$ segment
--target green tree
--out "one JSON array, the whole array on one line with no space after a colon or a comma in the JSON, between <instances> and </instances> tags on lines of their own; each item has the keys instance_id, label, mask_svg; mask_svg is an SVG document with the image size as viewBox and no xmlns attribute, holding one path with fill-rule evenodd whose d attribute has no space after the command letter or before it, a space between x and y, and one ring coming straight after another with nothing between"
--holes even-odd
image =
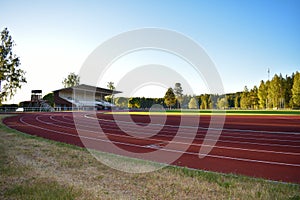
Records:
<instances>
[{"instance_id":1,"label":"green tree","mask_svg":"<svg viewBox=\"0 0 300 200\"><path fill-rule=\"evenodd\" d=\"M183 95L182 97L182 101L181 108L188 108L188 104L191 98L191 96L189 95Z\"/></svg>"},{"instance_id":2,"label":"green tree","mask_svg":"<svg viewBox=\"0 0 300 200\"><path fill-rule=\"evenodd\" d=\"M217 107L220 109L224 109L228 108L228 101L226 97L221 97L223 98L219 98L217 102Z\"/></svg>"},{"instance_id":3,"label":"green tree","mask_svg":"<svg viewBox=\"0 0 300 200\"><path fill-rule=\"evenodd\" d=\"M48 102L50 106L54 107L54 95L51 91L51 93L49 93L42 98L42 99L47 101Z\"/></svg>"},{"instance_id":4,"label":"green tree","mask_svg":"<svg viewBox=\"0 0 300 200\"><path fill-rule=\"evenodd\" d=\"M280 87L279 102L279 108L284 108L285 106L285 101L284 97L286 92L285 91L286 89L285 84L285 80L282 75L281 73L279 77Z\"/></svg>"},{"instance_id":5,"label":"green tree","mask_svg":"<svg viewBox=\"0 0 300 200\"><path fill-rule=\"evenodd\" d=\"M278 108L280 104L281 92L281 82L279 76L276 74L275 74L272 80L271 80L268 92L268 98L270 101L270 103L271 107L276 108Z\"/></svg>"},{"instance_id":6,"label":"green tree","mask_svg":"<svg viewBox=\"0 0 300 200\"><path fill-rule=\"evenodd\" d=\"M193 96L190 100L188 105L189 109L197 109L198 107L197 99L194 97Z\"/></svg>"},{"instance_id":7,"label":"green tree","mask_svg":"<svg viewBox=\"0 0 300 200\"><path fill-rule=\"evenodd\" d=\"M121 108L127 108L128 106L128 99L124 97L119 97L115 99L115 105Z\"/></svg>"},{"instance_id":8,"label":"green tree","mask_svg":"<svg viewBox=\"0 0 300 200\"><path fill-rule=\"evenodd\" d=\"M62 82L62 83L64 87L65 88L72 87L76 86L80 84L80 79L79 75L77 75L73 72L69 74Z\"/></svg>"},{"instance_id":9,"label":"green tree","mask_svg":"<svg viewBox=\"0 0 300 200\"><path fill-rule=\"evenodd\" d=\"M107 85L108 89L113 90L115 89L114 82L108 82Z\"/></svg>"},{"instance_id":10,"label":"green tree","mask_svg":"<svg viewBox=\"0 0 300 200\"><path fill-rule=\"evenodd\" d=\"M208 98L207 105L208 105L207 109L213 109L214 107L214 96L213 95L209 95Z\"/></svg>"},{"instance_id":11,"label":"green tree","mask_svg":"<svg viewBox=\"0 0 300 200\"><path fill-rule=\"evenodd\" d=\"M300 107L300 73L297 71L294 77L293 85L292 90L292 97L293 105L296 107Z\"/></svg>"},{"instance_id":12,"label":"green tree","mask_svg":"<svg viewBox=\"0 0 300 200\"><path fill-rule=\"evenodd\" d=\"M258 98L259 106L262 110L263 109L267 108L267 102L268 94L268 90L267 86L264 82L262 79L259 87L258 90Z\"/></svg>"},{"instance_id":13,"label":"green tree","mask_svg":"<svg viewBox=\"0 0 300 200\"><path fill-rule=\"evenodd\" d=\"M240 105L242 109L249 109L251 106L250 94L248 89L246 85L244 88L244 90L241 96Z\"/></svg>"},{"instance_id":14,"label":"green tree","mask_svg":"<svg viewBox=\"0 0 300 200\"><path fill-rule=\"evenodd\" d=\"M285 107L286 108L292 107L292 92L293 82L293 78L289 76L286 76L284 84L285 90L284 90L285 92L284 93Z\"/></svg>"},{"instance_id":15,"label":"green tree","mask_svg":"<svg viewBox=\"0 0 300 200\"><path fill-rule=\"evenodd\" d=\"M226 94L226 98L227 102L228 106L227 104L227 108L234 108L235 106L235 94L231 93L232 94Z\"/></svg>"},{"instance_id":16,"label":"green tree","mask_svg":"<svg viewBox=\"0 0 300 200\"><path fill-rule=\"evenodd\" d=\"M157 104L162 105L160 106L166 107L165 103L164 102L164 98L155 98L155 99L154 103Z\"/></svg>"},{"instance_id":17,"label":"green tree","mask_svg":"<svg viewBox=\"0 0 300 200\"><path fill-rule=\"evenodd\" d=\"M19 57L14 54L13 52L13 48L15 44L7 28L5 28L1 33L0 56L0 104L2 103L1 102L11 98L11 97L15 95L16 91L21 88L23 83L26 83L25 73L26 72L21 69L19 69L20 64L21 65Z\"/></svg>"},{"instance_id":18,"label":"green tree","mask_svg":"<svg viewBox=\"0 0 300 200\"><path fill-rule=\"evenodd\" d=\"M235 96L234 102L234 106L236 109L240 108L240 101L241 99L240 92L237 92Z\"/></svg>"},{"instance_id":19,"label":"green tree","mask_svg":"<svg viewBox=\"0 0 300 200\"><path fill-rule=\"evenodd\" d=\"M259 105L258 90L257 86L254 86L253 89L250 90L250 95L249 93L250 97L250 101L251 107L253 109L258 109Z\"/></svg>"},{"instance_id":20,"label":"green tree","mask_svg":"<svg viewBox=\"0 0 300 200\"><path fill-rule=\"evenodd\" d=\"M269 90L270 86L270 81L269 80L265 82L266 89L267 91L266 104L266 108L272 108L272 102L270 98L269 92L270 88Z\"/></svg>"},{"instance_id":21,"label":"green tree","mask_svg":"<svg viewBox=\"0 0 300 200\"><path fill-rule=\"evenodd\" d=\"M157 104L154 102L156 102L155 98L148 98L142 97L141 100L141 108L148 109L152 107L152 105Z\"/></svg>"},{"instance_id":22,"label":"green tree","mask_svg":"<svg viewBox=\"0 0 300 200\"><path fill-rule=\"evenodd\" d=\"M174 91L175 97L176 95L177 104L177 108L181 107L181 105L183 101L183 90L181 84L182 83L175 83Z\"/></svg>"},{"instance_id":23,"label":"green tree","mask_svg":"<svg viewBox=\"0 0 300 200\"><path fill-rule=\"evenodd\" d=\"M202 95L200 96L201 100L200 109L208 109L208 103L209 95L207 94Z\"/></svg>"},{"instance_id":24,"label":"green tree","mask_svg":"<svg viewBox=\"0 0 300 200\"><path fill-rule=\"evenodd\" d=\"M141 104L140 102L140 98L137 97L133 97L129 99L128 102L128 107L131 108L140 108Z\"/></svg>"},{"instance_id":25,"label":"green tree","mask_svg":"<svg viewBox=\"0 0 300 200\"><path fill-rule=\"evenodd\" d=\"M167 107L168 106L170 108L175 105L176 101L176 98L172 88L168 88L167 92L166 92L164 97L164 101Z\"/></svg>"}]
</instances>

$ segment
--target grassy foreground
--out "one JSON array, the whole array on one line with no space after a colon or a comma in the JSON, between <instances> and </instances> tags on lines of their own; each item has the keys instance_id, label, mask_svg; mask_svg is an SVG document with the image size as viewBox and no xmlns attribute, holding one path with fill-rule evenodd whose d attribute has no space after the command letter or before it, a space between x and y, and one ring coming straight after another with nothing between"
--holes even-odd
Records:
<instances>
[{"instance_id":1,"label":"grassy foreground","mask_svg":"<svg viewBox=\"0 0 300 200\"><path fill-rule=\"evenodd\" d=\"M167 167L151 173L135 174L126 173L112 169L96 160L87 150L77 147L31 136L9 129L0 123L0 199L295 199L300 199L300 186L296 185L272 182L259 179L254 179L242 176L226 175L192 170L184 168L171 167ZM104 155L115 159L131 159L109 154Z\"/></svg>"}]
</instances>

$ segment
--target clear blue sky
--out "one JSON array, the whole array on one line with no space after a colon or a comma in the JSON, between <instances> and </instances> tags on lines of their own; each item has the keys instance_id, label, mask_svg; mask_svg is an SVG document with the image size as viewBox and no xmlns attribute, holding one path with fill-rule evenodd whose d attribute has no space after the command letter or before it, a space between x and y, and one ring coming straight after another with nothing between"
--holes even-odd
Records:
<instances>
[{"instance_id":1,"label":"clear blue sky","mask_svg":"<svg viewBox=\"0 0 300 200\"><path fill-rule=\"evenodd\" d=\"M207 1L198 0L192 1L157 0L145 1L136 0L100 1L30 1L0 0L0 29L7 27L16 43L15 53L21 58L22 67L26 72L28 82L11 102L17 103L22 100L29 100L31 89L42 89L45 94L51 91L62 87L61 81L70 72L77 72L88 55L99 45L106 40L117 34L134 29L146 27L156 27L174 30L186 35L194 40L205 49L208 54L215 63L223 81L225 92L234 92L243 90L246 84L250 89L262 79L267 80L267 68L271 69L271 78L275 73L290 74L300 69L300 0L274 0L268 1L264 0L234 1L225 0Z\"/></svg>"}]
</instances>

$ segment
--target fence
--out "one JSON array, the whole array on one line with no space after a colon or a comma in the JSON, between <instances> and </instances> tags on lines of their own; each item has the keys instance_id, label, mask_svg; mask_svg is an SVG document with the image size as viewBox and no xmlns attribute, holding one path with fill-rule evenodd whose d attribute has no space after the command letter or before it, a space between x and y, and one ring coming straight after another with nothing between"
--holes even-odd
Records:
<instances>
[{"instance_id":1,"label":"fence","mask_svg":"<svg viewBox=\"0 0 300 200\"><path fill-rule=\"evenodd\" d=\"M87 111L98 110L98 108L96 107L53 107L55 108L51 107L0 107L0 113L6 113L23 112L53 112L70 111Z\"/></svg>"},{"instance_id":2,"label":"fence","mask_svg":"<svg viewBox=\"0 0 300 200\"><path fill-rule=\"evenodd\" d=\"M37 107L0 107L0 113L18 112L49 112L54 111L53 108Z\"/></svg>"}]
</instances>

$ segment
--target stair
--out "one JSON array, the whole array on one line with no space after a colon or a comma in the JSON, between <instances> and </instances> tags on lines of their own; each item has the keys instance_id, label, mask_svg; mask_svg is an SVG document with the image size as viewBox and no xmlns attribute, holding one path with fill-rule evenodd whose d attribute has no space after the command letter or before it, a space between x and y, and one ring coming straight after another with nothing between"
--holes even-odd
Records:
<instances>
[{"instance_id":1,"label":"stair","mask_svg":"<svg viewBox=\"0 0 300 200\"><path fill-rule=\"evenodd\" d=\"M43 111L49 112L53 112L56 110L45 101L40 101L40 110Z\"/></svg>"}]
</instances>

